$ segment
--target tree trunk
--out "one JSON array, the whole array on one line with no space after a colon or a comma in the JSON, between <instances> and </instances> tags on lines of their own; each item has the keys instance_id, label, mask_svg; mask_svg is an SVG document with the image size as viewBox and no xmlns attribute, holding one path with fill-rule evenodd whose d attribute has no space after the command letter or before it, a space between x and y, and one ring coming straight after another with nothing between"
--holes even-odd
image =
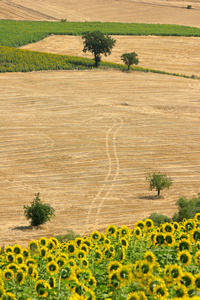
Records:
<instances>
[{"instance_id":1,"label":"tree trunk","mask_svg":"<svg viewBox=\"0 0 200 300\"><path fill-rule=\"evenodd\" d=\"M160 190L158 190L158 197L160 194Z\"/></svg>"}]
</instances>

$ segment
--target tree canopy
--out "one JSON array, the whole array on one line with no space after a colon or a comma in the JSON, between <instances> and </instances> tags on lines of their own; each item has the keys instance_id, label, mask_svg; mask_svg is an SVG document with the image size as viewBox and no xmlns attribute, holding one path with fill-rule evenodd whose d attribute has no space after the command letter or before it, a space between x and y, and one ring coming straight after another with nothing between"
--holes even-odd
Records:
<instances>
[{"instance_id":1,"label":"tree canopy","mask_svg":"<svg viewBox=\"0 0 200 300\"><path fill-rule=\"evenodd\" d=\"M138 55L134 52L130 52L132 53L125 53L121 55L121 58L124 63L128 66L128 71L130 68L130 66L134 64L135 65L137 65L139 62Z\"/></svg>"},{"instance_id":2,"label":"tree canopy","mask_svg":"<svg viewBox=\"0 0 200 300\"><path fill-rule=\"evenodd\" d=\"M158 193L158 197L160 195L160 191L164 189L165 188L169 188L172 184L172 179L166 176L168 175L164 174L159 174L161 173L155 174L155 173L152 175L148 174L147 178L145 179L148 180L150 183L150 190L156 189Z\"/></svg>"},{"instance_id":3,"label":"tree canopy","mask_svg":"<svg viewBox=\"0 0 200 300\"><path fill-rule=\"evenodd\" d=\"M101 60L101 54L105 55L106 56L111 54L111 51L114 46L116 42L116 40L111 38L110 36L106 35L99 31L91 31L93 32L86 31L88 32L84 32L82 36L82 39L84 39L83 46L84 44L83 52L87 53L86 52L88 51L94 54L95 66L97 68Z\"/></svg>"}]
</instances>

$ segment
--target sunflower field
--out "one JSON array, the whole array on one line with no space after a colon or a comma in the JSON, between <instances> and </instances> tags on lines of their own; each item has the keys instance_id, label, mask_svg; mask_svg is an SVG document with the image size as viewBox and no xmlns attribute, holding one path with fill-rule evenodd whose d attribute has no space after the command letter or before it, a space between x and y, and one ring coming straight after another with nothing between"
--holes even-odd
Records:
<instances>
[{"instance_id":1,"label":"sunflower field","mask_svg":"<svg viewBox=\"0 0 200 300\"><path fill-rule=\"evenodd\" d=\"M54 237L48 238L42 237L37 241L30 241L27 248L23 248L19 245L7 246L2 248L0 253L0 299L7 300L34 300L38 299L83 300L105 299L110 300L151 300L156 299L163 300L171 299L175 300L182 299L200 300L200 213L197 213L193 219L185 219L181 222L167 222L156 228L150 218L136 223L133 230L124 225L119 228L113 225L108 226L104 234L97 231L92 232L90 236L78 237L67 242L61 243Z\"/></svg>"}]
</instances>

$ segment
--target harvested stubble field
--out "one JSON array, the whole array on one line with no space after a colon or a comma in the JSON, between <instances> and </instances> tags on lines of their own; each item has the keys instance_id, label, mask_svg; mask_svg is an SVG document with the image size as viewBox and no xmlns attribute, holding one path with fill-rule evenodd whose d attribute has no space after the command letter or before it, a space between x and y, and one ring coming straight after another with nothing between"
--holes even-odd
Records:
<instances>
[{"instance_id":1,"label":"harvested stubble field","mask_svg":"<svg viewBox=\"0 0 200 300\"><path fill-rule=\"evenodd\" d=\"M1 86L0 91L1 119L1 160L0 179L1 245L18 242L25 245L28 240L38 238L42 235L49 236L65 233L68 227L81 234L85 234L95 230L104 230L108 224L134 226L135 222L148 216L152 212L159 212L171 216L176 210L175 203L181 195L191 197L199 192L200 151L199 132L199 81L195 80L156 74L131 72L93 70L89 71L64 71L0 74ZM56 209L56 217L40 230L27 229L28 223L23 214L23 205L27 205L33 200L35 192L40 192L42 200L51 204ZM157 193L148 191L148 184L145 179L148 172L165 172L175 180L172 187L162 193L162 199L151 198Z\"/></svg>"},{"instance_id":2,"label":"harvested stubble field","mask_svg":"<svg viewBox=\"0 0 200 300\"><path fill-rule=\"evenodd\" d=\"M48 237L66 233L66 229L73 229L76 233L87 234L95 230L104 231L108 224L126 225L132 228L137 220L145 218L152 212L157 212L172 216L176 209L176 201L182 196L189 198L196 195L199 191L200 172L199 105L200 85L198 80L149 73L125 72L110 70L91 70L89 71L46 71L26 73L10 73L0 74L0 128L1 132L0 147L1 154L0 177L0 246L17 243L25 246L30 239L37 239L41 236ZM20 0L10 1L0 0L0 19L52 20L65 19L72 21L112 21L179 24L199 27L199 2L173 1L156 0L151 2L117 1L72 1L38 1ZM118 43L126 41L126 50L136 51L140 49L139 58L143 66L190 75L199 75L198 55L196 50L199 46L199 38L151 37L117 37ZM56 217L39 230L31 229L23 214L23 205L29 205L36 192L40 192L41 200L51 204L55 209ZM66 54L80 55L80 37L58 37L52 36L37 44L43 47L42 51L52 52L59 51L67 44ZM155 199L156 192L149 191L148 183L145 179L148 173L159 171L171 176L174 182L171 188L163 191L161 199ZM117 61L123 49L116 46L108 60ZM190 10L182 8L190 4L195 8ZM155 44L161 46L159 52L155 52ZM189 53L185 58L184 51Z\"/></svg>"}]
</instances>

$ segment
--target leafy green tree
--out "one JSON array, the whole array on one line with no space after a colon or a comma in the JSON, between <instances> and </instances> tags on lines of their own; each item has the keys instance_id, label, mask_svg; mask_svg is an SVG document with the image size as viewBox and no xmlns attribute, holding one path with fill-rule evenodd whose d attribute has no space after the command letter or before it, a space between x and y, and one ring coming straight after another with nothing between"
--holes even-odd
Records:
<instances>
[{"instance_id":1,"label":"leafy green tree","mask_svg":"<svg viewBox=\"0 0 200 300\"><path fill-rule=\"evenodd\" d=\"M82 36L82 39L84 39L83 46L84 44L83 52L85 53L88 51L94 53L95 67L99 67L98 66L101 60L101 54L105 55L106 56L111 54L111 51L114 46L116 42L116 40L111 38L110 36L106 35L99 31L91 31L93 32L86 31L88 32L84 32Z\"/></svg>"},{"instance_id":2,"label":"leafy green tree","mask_svg":"<svg viewBox=\"0 0 200 300\"><path fill-rule=\"evenodd\" d=\"M166 176L168 175L164 174L159 174L161 173L155 174L151 175L149 173L146 179L147 180L148 180L150 184L150 190L156 189L158 193L158 197L160 195L160 191L164 189L165 188L169 188L172 184L172 179Z\"/></svg>"},{"instance_id":3,"label":"leafy green tree","mask_svg":"<svg viewBox=\"0 0 200 300\"><path fill-rule=\"evenodd\" d=\"M178 206L178 213L175 213L173 217L173 221L181 222L184 218L187 219L189 219L194 218L194 217L196 213L200 213L200 193L198 196L188 200L184 197L179 198L179 199L176 203Z\"/></svg>"},{"instance_id":4,"label":"leafy green tree","mask_svg":"<svg viewBox=\"0 0 200 300\"><path fill-rule=\"evenodd\" d=\"M27 220L31 219L31 225L34 226L38 226L43 224L50 220L53 215L54 217L54 208L52 208L49 204L41 203L41 201L39 197L39 193L35 194L35 199L31 202L31 206L24 206L24 214L27 219Z\"/></svg>"},{"instance_id":5,"label":"leafy green tree","mask_svg":"<svg viewBox=\"0 0 200 300\"><path fill-rule=\"evenodd\" d=\"M132 53L125 53L121 55L121 59L128 67L128 71L130 68L130 66L134 64L135 65L137 65L139 62L138 55L134 52L130 52Z\"/></svg>"}]
</instances>

